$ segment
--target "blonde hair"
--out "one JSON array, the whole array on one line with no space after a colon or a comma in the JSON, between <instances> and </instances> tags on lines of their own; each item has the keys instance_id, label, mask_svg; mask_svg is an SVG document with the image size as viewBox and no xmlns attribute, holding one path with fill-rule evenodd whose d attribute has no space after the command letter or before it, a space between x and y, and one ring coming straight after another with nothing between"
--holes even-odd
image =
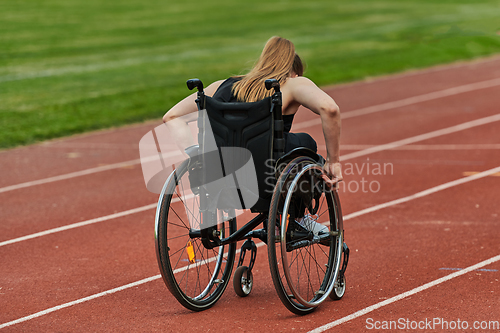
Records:
<instances>
[{"instance_id":1,"label":"blonde hair","mask_svg":"<svg viewBox=\"0 0 500 333\"><path fill-rule=\"evenodd\" d=\"M240 101L245 102L255 102L271 95L273 91L267 91L265 88L265 80L270 79L277 79L282 86L293 71L300 76L303 74L303 65L301 59L295 52L294 44L290 41L284 38L274 36L268 40L257 62L250 72L244 76L240 76L242 79L233 84L232 91L233 95Z\"/></svg>"}]
</instances>

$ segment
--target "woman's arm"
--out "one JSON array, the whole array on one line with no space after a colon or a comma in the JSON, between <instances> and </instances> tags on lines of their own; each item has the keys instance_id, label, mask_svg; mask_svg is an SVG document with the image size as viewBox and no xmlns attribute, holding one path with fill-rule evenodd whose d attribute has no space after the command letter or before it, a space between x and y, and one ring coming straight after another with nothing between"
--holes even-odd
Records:
<instances>
[{"instance_id":1,"label":"woman's arm","mask_svg":"<svg viewBox=\"0 0 500 333\"><path fill-rule=\"evenodd\" d=\"M167 122L176 118L198 111L195 101L197 97L197 93L193 93L182 100L172 107L163 117L163 122ZM205 95L212 96L216 91L222 82L225 82L222 80L213 83L204 89Z\"/></svg>"},{"instance_id":2,"label":"woman's arm","mask_svg":"<svg viewBox=\"0 0 500 333\"><path fill-rule=\"evenodd\" d=\"M292 94L294 100L320 116L325 139L327 154L324 170L329 178L328 182L332 184L342 180L342 176L340 164L340 138L341 126L340 111L338 106L334 100L309 79L304 77L296 77L287 81L287 85L290 84L289 88Z\"/></svg>"}]
</instances>

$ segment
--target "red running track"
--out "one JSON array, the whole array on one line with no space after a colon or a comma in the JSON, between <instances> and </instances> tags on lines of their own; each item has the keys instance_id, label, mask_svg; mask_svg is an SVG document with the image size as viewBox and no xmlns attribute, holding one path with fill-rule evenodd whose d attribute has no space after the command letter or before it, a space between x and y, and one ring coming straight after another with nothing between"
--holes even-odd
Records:
<instances>
[{"instance_id":1,"label":"red running track","mask_svg":"<svg viewBox=\"0 0 500 333\"><path fill-rule=\"evenodd\" d=\"M155 196L144 187L138 156L138 140L159 123L153 122L62 139L1 152L0 210L0 330L7 332L71 331L92 331L177 332L185 329L194 332L221 331L298 332L331 330L353 332L370 331L395 322L402 331L412 329L411 325L439 319L447 322L448 328L459 320L470 329L476 323L500 322L500 210L497 199L500 194L500 169L488 175L481 173L500 166L500 57L486 59L325 88L341 106L343 118L342 153L345 180L340 194L345 217L346 241L352 251L346 275L348 286L345 297L340 302L326 301L312 314L302 317L294 316L279 301L271 281L265 246L259 247L254 273L254 287L250 296L243 299L236 296L230 285L219 302L206 312L194 313L183 308L169 293L158 274L153 237ZM320 144L323 139L317 118L306 110L299 110L293 130L310 132ZM436 322L432 329L445 332L447 327ZM461 184L451 183L459 179L465 180ZM482 263L478 270L471 266ZM435 188L446 183L446 188Z\"/></svg>"}]
</instances>

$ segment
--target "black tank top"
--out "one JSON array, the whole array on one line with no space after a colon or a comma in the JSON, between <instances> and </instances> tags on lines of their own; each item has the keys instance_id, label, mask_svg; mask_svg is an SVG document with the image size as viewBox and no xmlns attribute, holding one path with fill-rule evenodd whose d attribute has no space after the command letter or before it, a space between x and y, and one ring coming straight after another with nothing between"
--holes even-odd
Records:
<instances>
[{"instance_id":1,"label":"black tank top","mask_svg":"<svg viewBox=\"0 0 500 333\"><path fill-rule=\"evenodd\" d=\"M231 77L223 82L219 87L212 97L217 100L223 102L239 102L236 98L232 93L232 88L233 84L242 78L237 78ZM290 115L283 115L284 127L284 132L290 132L294 118L294 114Z\"/></svg>"}]
</instances>

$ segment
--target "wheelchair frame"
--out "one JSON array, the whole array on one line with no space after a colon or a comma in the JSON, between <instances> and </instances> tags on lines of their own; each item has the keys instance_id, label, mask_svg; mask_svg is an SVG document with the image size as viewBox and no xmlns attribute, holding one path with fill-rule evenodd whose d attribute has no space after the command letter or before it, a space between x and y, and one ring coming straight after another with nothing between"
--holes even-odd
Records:
<instances>
[{"instance_id":1,"label":"wheelchair frame","mask_svg":"<svg viewBox=\"0 0 500 333\"><path fill-rule=\"evenodd\" d=\"M227 211L223 209L213 214L201 209L200 224L207 225L207 219L215 219L216 223L212 227L196 229L182 221L182 210L176 211L173 207L177 201L189 213L187 200L183 201L179 192L183 177L189 174L189 159L183 162L167 179L160 195L155 220L156 253L160 270L166 286L183 306L194 311L200 311L212 307L222 295L228 284L236 256L236 242L244 240L233 279L233 287L238 296L244 297L250 294L253 283L252 270L255 260L257 247L251 238L259 239L268 245L269 262L272 278L280 300L292 312L301 315L311 312L328 297L337 301L343 297L346 285L345 274L349 256L349 249L343 240L344 234L341 207L336 189L330 189L320 182L323 163L320 156L302 147L284 155L284 144L278 144L271 149L272 158L276 163L276 180L269 211L265 213L261 212L238 230L235 218L223 219ZM281 94L278 80L266 80L266 89L275 89L271 99L271 111L273 115L272 142L275 138L283 139L283 131L281 111ZM326 213L317 214L324 202L328 211L329 232L315 233L295 221L307 212L317 220ZM187 80L188 89L198 89L196 102L199 110L203 110L205 97L201 80ZM198 206L206 207L207 194L200 185L199 193L194 196L193 205L199 197ZM300 281L300 272L311 268L311 259L316 272L308 273L306 283ZM243 265L247 251L252 252L248 266ZM186 246L181 242L178 249L174 248L180 237L187 239ZM308 265L299 263L305 256L309 258ZM297 189L304 185L311 190L306 192ZM318 276L318 281L310 281L312 273ZM199 275L191 279L190 270ZM188 266L181 266L187 256ZM263 222L265 228L255 230ZM288 267L297 263L297 268Z\"/></svg>"}]
</instances>

